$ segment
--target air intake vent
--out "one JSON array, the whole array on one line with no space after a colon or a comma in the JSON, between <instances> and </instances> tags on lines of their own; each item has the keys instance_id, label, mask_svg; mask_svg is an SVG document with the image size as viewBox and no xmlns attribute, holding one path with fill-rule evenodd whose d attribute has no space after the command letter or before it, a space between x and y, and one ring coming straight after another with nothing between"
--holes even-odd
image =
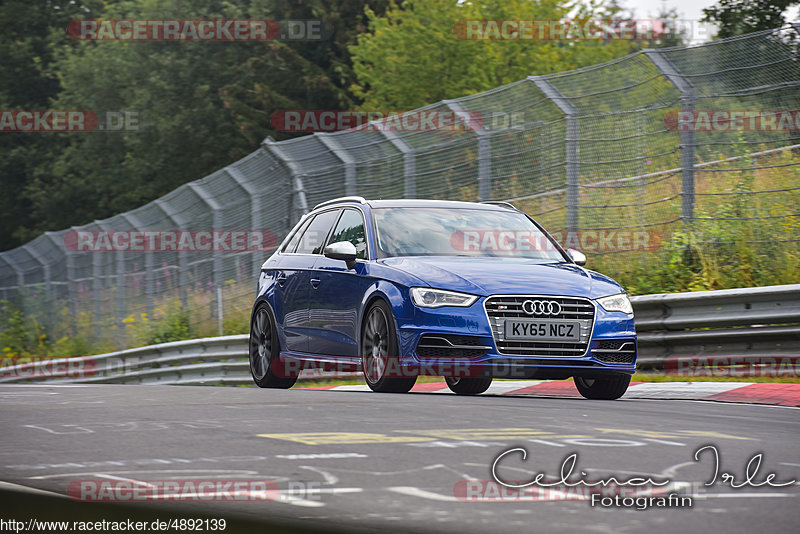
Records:
<instances>
[{"instance_id":1,"label":"air intake vent","mask_svg":"<svg viewBox=\"0 0 800 534\"><path fill-rule=\"evenodd\" d=\"M616 364L633 364L636 359L636 346L634 340L604 340L598 342L592 350L592 354L596 359L605 363Z\"/></svg>"},{"instance_id":2,"label":"air intake vent","mask_svg":"<svg viewBox=\"0 0 800 534\"><path fill-rule=\"evenodd\" d=\"M417 353L420 358L473 358L483 356L492 347L484 345L480 337L472 336L456 335L426 334L421 337L417 347Z\"/></svg>"}]
</instances>

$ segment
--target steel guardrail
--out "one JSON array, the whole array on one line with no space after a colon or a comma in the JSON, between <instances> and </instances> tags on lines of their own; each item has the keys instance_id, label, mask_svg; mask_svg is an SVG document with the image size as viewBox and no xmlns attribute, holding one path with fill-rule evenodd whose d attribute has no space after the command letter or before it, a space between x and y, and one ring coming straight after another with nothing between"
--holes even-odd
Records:
<instances>
[{"instance_id":1,"label":"steel guardrail","mask_svg":"<svg viewBox=\"0 0 800 534\"><path fill-rule=\"evenodd\" d=\"M638 364L642 370L661 370L684 361L703 362L714 365L748 364L769 365L769 361L789 361L797 368L800 364L800 284L751 288L645 295L631 298L635 313L639 355ZM0 368L0 383L40 382L83 383L253 385L247 359L249 335L243 334L164 343L93 356L40 360ZM359 375L359 372L304 371L300 379L311 379Z\"/></svg>"}]
</instances>

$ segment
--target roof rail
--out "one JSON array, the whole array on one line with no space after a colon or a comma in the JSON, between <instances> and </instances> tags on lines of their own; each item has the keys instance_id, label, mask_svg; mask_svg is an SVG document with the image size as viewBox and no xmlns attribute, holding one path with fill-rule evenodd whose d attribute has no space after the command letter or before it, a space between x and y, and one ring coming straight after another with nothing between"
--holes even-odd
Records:
<instances>
[{"instance_id":1,"label":"roof rail","mask_svg":"<svg viewBox=\"0 0 800 534\"><path fill-rule=\"evenodd\" d=\"M521 211L521 210L512 204L508 202L502 201L482 201L481 203L485 204L496 205L512 209L516 211Z\"/></svg>"},{"instance_id":2,"label":"roof rail","mask_svg":"<svg viewBox=\"0 0 800 534\"><path fill-rule=\"evenodd\" d=\"M321 207L337 203L349 201L356 202L362 204L366 204L366 199L360 196L345 196L325 201L314 206L313 211Z\"/></svg>"}]
</instances>

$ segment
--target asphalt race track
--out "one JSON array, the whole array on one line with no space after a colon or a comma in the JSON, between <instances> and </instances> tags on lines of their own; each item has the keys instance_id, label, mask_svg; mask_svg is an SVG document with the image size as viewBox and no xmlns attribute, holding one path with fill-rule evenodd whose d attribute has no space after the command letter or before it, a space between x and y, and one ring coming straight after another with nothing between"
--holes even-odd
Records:
<instances>
[{"instance_id":1,"label":"asphalt race track","mask_svg":"<svg viewBox=\"0 0 800 534\"><path fill-rule=\"evenodd\" d=\"M0 386L0 479L5 489L23 486L66 496L71 483L88 480L144 485L163 480L202 481L267 480L277 488L270 498L151 501L137 506L192 513L259 521L298 521L304 525L349 531L420 532L644 532L792 532L800 522L800 488L797 483L777 486L800 477L800 412L797 408L673 400L626 399L621 401L495 396L462 397L420 393L399 395L362 392L211 387L86 385L64 386ZM565 458L577 452L572 480L651 478L680 495L693 495L691 506L651 508L592 506L583 486L513 492L492 482L491 465L500 454L518 446L528 450L527 461L514 452L499 460L496 472L503 481L529 482L537 472L548 475L541 481L559 481ZM720 455L718 482L726 471L736 476L734 482L705 486L716 470L712 450L706 449L695 462L695 451L712 444ZM760 468L751 464L751 483L745 483L747 463L758 453L764 453ZM773 484L756 487L774 472Z\"/></svg>"}]
</instances>

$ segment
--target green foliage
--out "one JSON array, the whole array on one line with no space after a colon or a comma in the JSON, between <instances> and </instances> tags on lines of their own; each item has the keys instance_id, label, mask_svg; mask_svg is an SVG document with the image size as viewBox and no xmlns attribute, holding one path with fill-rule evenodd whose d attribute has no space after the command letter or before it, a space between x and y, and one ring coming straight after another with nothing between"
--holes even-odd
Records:
<instances>
[{"instance_id":1,"label":"green foliage","mask_svg":"<svg viewBox=\"0 0 800 534\"><path fill-rule=\"evenodd\" d=\"M35 349L36 345L36 334L34 324L15 306L10 301L0 301L0 349L2 349L4 357L12 357L19 354L29 353Z\"/></svg>"},{"instance_id":2,"label":"green foliage","mask_svg":"<svg viewBox=\"0 0 800 534\"><path fill-rule=\"evenodd\" d=\"M474 3L443 0L408 0L400 5L393 4L383 17L369 10L369 32L358 36L358 43L350 48L355 73L359 81L352 86L353 93L363 100L362 109L389 110L408 110L437 101L477 93L534 75L553 73L602 62L631 52L640 45L629 41L585 41L577 42L514 40L465 40L458 37L454 28L458 20L559 20L569 15L575 3L564 0L545 0L535 3L528 0L509 0ZM608 18L613 14L599 3L581 5L576 19Z\"/></svg>"},{"instance_id":3,"label":"green foliage","mask_svg":"<svg viewBox=\"0 0 800 534\"><path fill-rule=\"evenodd\" d=\"M156 344L182 340L191 339L190 315L188 311L176 305L167 308L166 312L156 320L152 322L148 335L147 344Z\"/></svg>"},{"instance_id":4,"label":"green foliage","mask_svg":"<svg viewBox=\"0 0 800 534\"><path fill-rule=\"evenodd\" d=\"M800 199L800 191L796 191L800 170L790 165L796 164L799 156L790 149L769 157L762 157L755 161L745 158L723 165L719 172L697 175L697 201L693 223L678 230L664 228L664 241L659 249L651 252L629 252L590 256L589 267L614 277L632 294L641 294L722 289L800 283L800 218L796 214ZM757 166L766 168L755 170L725 170L725 166L737 169ZM750 194L757 191L771 191L768 193ZM645 218L642 223L651 222Z\"/></svg>"},{"instance_id":5,"label":"green foliage","mask_svg":"<svg viewBox=\"0 0 800 534\"><path fill-rule=\"evenodd\" d=\"M704 16L702 21L717 24L720 28L716 38L725 38L763 30L769 30L781 27L786 21L782 14L787 8L799 4L799 0L719 0L716 5L703 9Z\"/></svg>"},{"instance_id":6,"label":"green foliage","mask_svg":"<svg viewBox=\"0 0 800 534\"><path fill-rule=\"evenodd\" d=\"M0 4L0 19L16 22L0 28L0 109L65 109L94 111L103 124L107 112L135 112L138 129L84 133L7 133L0 137L0 183L7 195L0 197L0 250L17 246L47 230L58 230L133 209L186 183L216 171L251 152L268 135L280 139L288 136L273 129L268 118L279 109L351 109L354 105L347 88L354 81L348 47L365 27L364 1L311 0L304 2L273 0L127 0L116 2L85 0L76 3L11 1ZM120 41L86 42L70 39L64 30L69 20L81 18L104 19L320 19L335 31L329 40L302 42L136 42ZM370 2L377 13L382 13L384 1Z\"/></svg>"}]
</instances>

